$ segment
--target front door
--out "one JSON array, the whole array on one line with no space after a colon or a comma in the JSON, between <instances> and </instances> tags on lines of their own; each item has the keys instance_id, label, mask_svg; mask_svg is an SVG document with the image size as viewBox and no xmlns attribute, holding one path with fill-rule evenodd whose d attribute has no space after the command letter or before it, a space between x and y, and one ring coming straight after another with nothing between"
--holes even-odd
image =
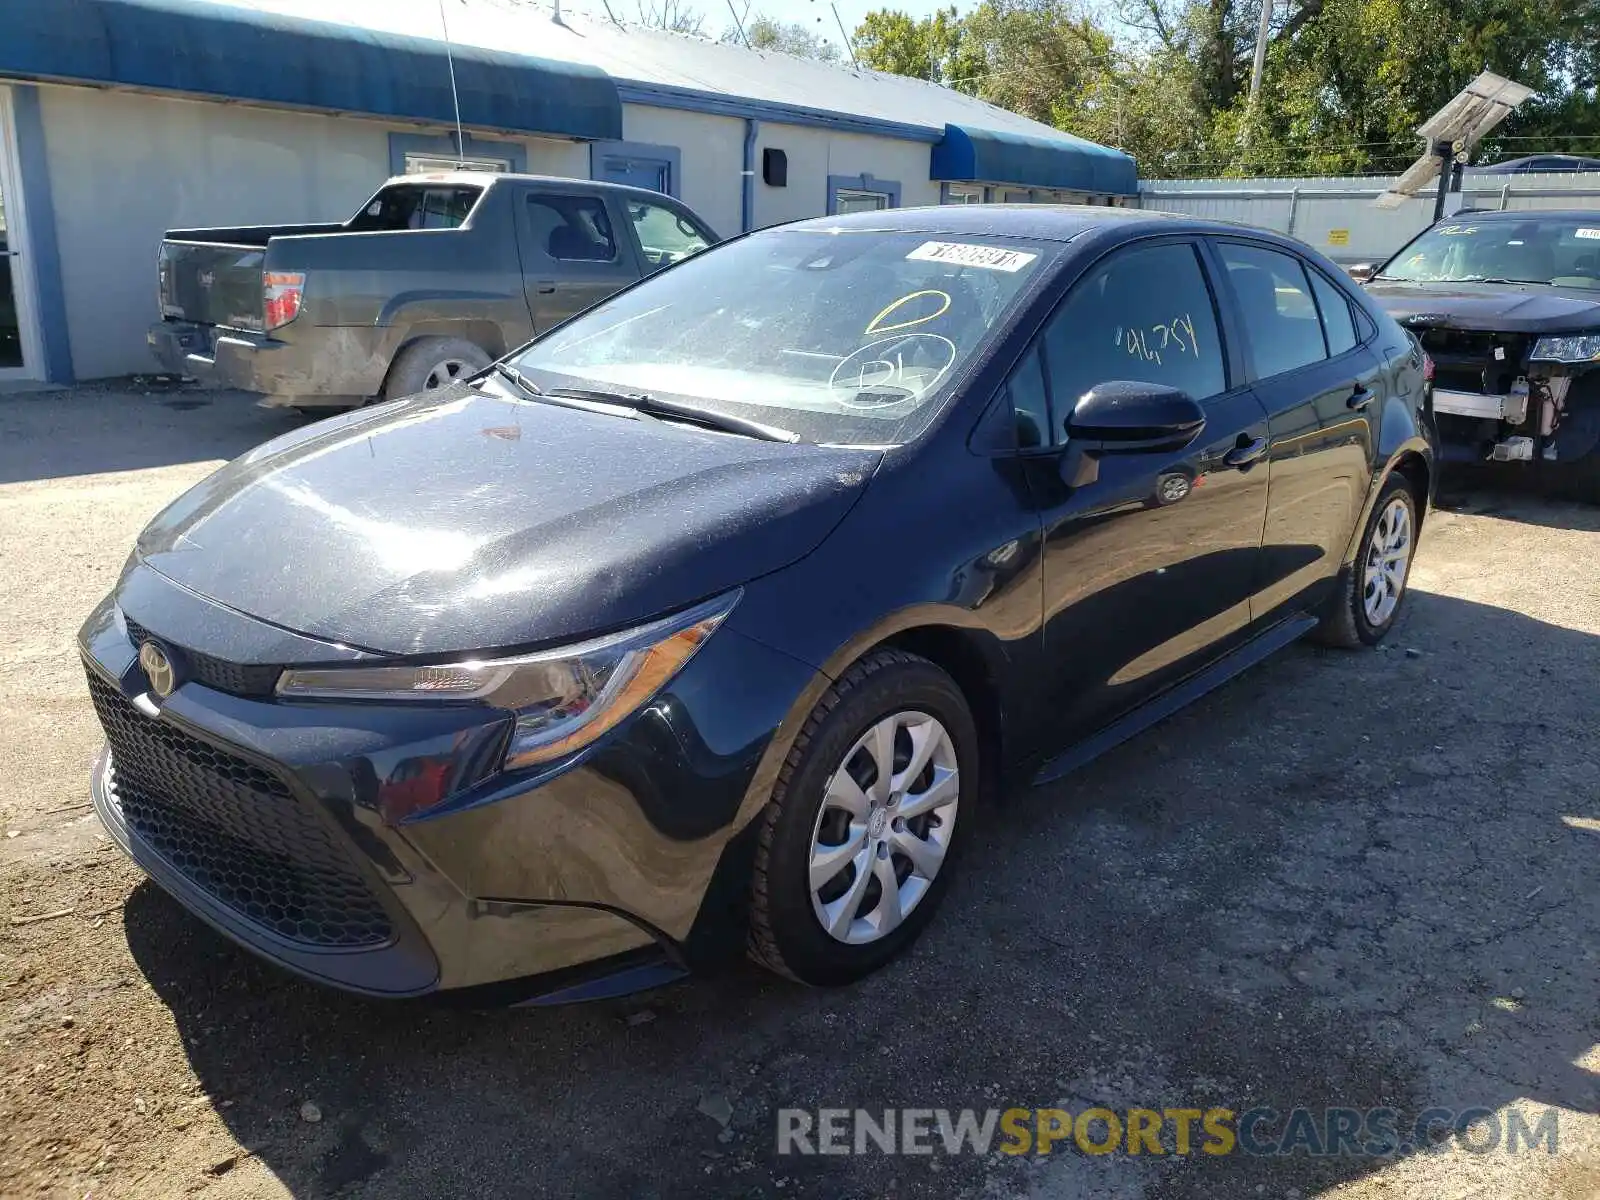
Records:
<instances>
[{"instance_id":1,"label":"front door","mask_svg":"<svg viewBox=\"0 0 1600 1200\"><path fill-rule=\"evenodd\" d=\"M526 190L520 201L518 240L526 295L536 334L541 334L597 303L640 276L644 272L633 247L633 241L621 223L629 219L618 207L594 192L541 188Z\"/></svg>"},{"instance_id":2,"label":"front door","mask_svg":"<svg viewBox=\"0 0 1600 1200\"><path fill-rule=\"evenodd\" d=\"M1280 248L1233 239L1217 241L1216 249L1237 304L1255 382L1254 389L1270 419L1270 495L1253 616L1262 625L1299 611L1315 611L1331 589L1373 481L1376 446L1375 415L1382 411L1383 375L1379 360L1362 342L1350 303L1342 288L1296 255Z\"/></svg>"},{"instance_id":3,"label":"front door","mask_svg":"<svg viewBox=\"0 0 1600 1200\"><path fill-rule=\"evenodd\" d=\"M1201 402L1207 421L1196 441L1181 450L1102 455L1093 480L1070 486L1054 470L1037 473L1033 481L1044 524L1045 653L1056 684L1055 708L1064 741L1082 737L1208 663L1246 637L1267 501L1265 412L1229 360L1215 298L1195 243L1185 239L1163 239L1118 250L1088 271L1058 308L1018 374L1034 373L1012 384L1013 401L1033 391L1040 395L1033 421L1055 442L1067 446L1066 421L1077 398L1098 384L1122 380L1172 385Z\"/></svg>"},{"instance_id":4,"label":"front door","mask_svg":"<svg viewBox=\"0 0 1600 1200\"><path fill-rule=\"evenodd\" d=\"M0 84L0 381L42 379L33 318L30 264L26 256L24 217L21 207L20 172L9 88Z\"/></svg>"}]
</instances>

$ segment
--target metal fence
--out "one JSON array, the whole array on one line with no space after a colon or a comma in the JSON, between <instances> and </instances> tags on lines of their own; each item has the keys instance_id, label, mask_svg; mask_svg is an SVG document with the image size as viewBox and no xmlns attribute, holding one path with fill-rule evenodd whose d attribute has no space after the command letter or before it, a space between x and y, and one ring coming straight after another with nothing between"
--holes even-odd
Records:
<instances>
[{"instance_id":1,"label":"metal fence","mask_svg":"<svg viewBox=\"0 0 1600 1200\"><path fill-rule=\"evenodd\" d=\"M1344 177L1177 180L1140 180L1139 204L1144 208L1248 223L1297 237L1342 264L1383 260L1432 221L1434 194L1414 198L1393 209L1378 209L1372 204L1399 176ZM1461 193L1450 196L1450 207L1505 209L1600 209L1600 173L1490 175L1468 172L1462 180Z\"/></svg>"}]
</instances>

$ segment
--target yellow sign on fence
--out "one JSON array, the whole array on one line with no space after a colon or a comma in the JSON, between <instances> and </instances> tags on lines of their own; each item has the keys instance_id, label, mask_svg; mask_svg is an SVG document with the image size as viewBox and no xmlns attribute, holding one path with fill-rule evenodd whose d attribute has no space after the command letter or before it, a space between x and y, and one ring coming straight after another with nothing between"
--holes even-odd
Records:
<instances>
[{"instance_id":1,"label":"yellow sign on fence","mask_svg":"<svg viewBox=\"0 0 1600 1200\"><path fill-rule=\"evenodd\" d=\"M1344 247L1349 245L1350 237L1350 232L1348 228L1329 229L1327 239L1329 246Z\"/></svg>"}]
</instances>

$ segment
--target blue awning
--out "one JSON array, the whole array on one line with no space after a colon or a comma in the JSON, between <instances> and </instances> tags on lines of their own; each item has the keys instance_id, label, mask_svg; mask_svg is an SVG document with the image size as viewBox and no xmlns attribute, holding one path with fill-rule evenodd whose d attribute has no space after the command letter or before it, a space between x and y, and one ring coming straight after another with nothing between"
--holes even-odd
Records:
<instances>
[{"instance_id":1,"label":"blue awning","mask_svg":"<svg viewBox=\"0 0 1600 1200\"><path fill-rule=\"evenodd\" d=\"M1065 133L1044 137L947 124L943 138L931 148L930 179L945 181L975 181L1106 194L1129 195L1137 194L1137 165L1129 155Z\"/></svg>"},{"instance_id":2,"label":"blue awning","mask_svg":"<svg viewBox=\"0 0 1600 1200\"><path fill-rule=\"evenodd\" d=\"M120 86L298 108L455 124L449 69L444 43L192 0L0 0L0 77ZM598 68L468 47L456 47L453 60L464 126L598 140L622 139L621 104L613 80Z\"/></svg>"}]
</instances>

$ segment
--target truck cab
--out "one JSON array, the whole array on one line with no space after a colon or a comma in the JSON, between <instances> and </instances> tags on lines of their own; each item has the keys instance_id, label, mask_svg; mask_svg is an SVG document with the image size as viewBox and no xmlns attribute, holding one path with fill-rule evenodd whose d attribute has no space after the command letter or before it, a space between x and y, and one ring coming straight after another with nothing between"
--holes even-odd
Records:
<instances>
[{"instance_id":1,"label":"truck cab","mask_svg":"<svg viewBox=\"0 0 1600 1200\"><path fill-rule=\"evenodd\" d=\"M575 315L642 276L703 249L718 239L705 222L676 199L643 189L587 180L457 171L391 178L349 219L341 223L170 230L161 244L158 267L162 319L150 328L147 341L164 369L259 394L268 405L339 409L446 385Z\"/></svg>"}]
</instances>

